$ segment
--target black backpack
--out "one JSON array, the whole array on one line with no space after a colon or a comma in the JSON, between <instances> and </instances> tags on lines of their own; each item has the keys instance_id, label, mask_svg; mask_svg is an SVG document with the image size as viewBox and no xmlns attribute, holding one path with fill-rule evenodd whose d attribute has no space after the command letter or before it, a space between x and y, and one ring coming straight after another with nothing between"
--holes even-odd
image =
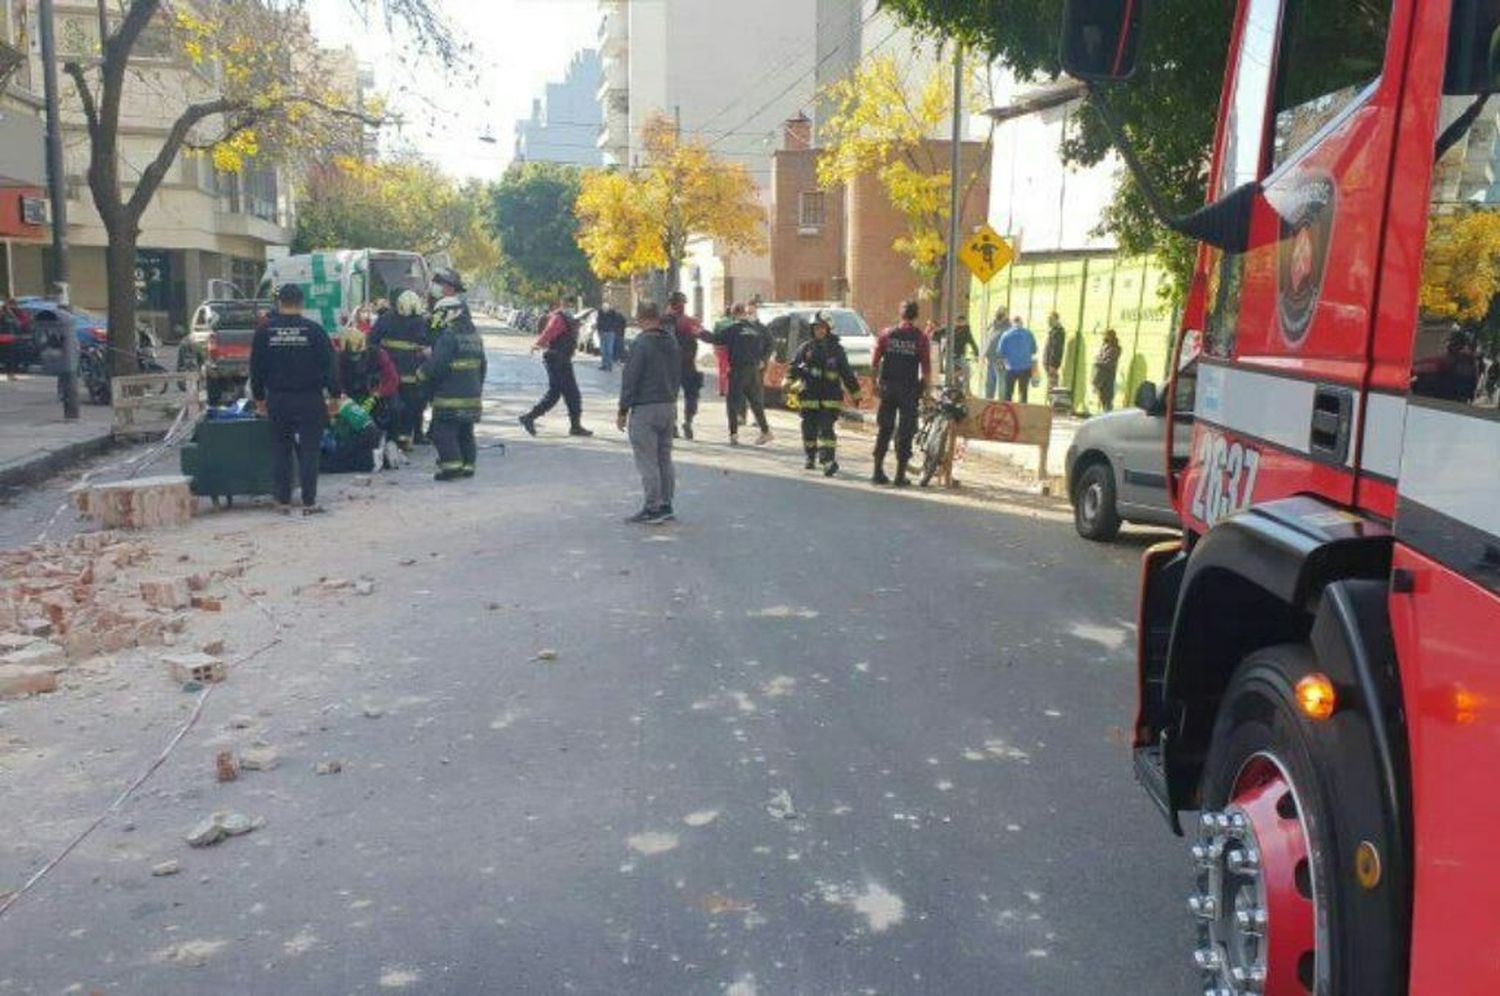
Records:
<instances>
[{"instance_id":1,"label":"black backpack","mask_svg":"<svg viewBox=\"0 0 1500 996\"><path fill-rule=\"evenodd\" d=\"M565 326L564 333L552 342L548 351L563 359L571 359L578 349L581 324L576 317L564 311L559 311Z\"/></svg>"}]
</instances>

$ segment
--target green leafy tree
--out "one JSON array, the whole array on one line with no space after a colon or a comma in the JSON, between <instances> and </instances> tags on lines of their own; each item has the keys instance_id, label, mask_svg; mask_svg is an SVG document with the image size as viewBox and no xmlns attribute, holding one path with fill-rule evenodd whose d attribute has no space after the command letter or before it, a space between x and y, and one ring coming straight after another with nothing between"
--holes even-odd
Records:
<instances>
[{"instance_id":1,"label":"green leafy tree","mask_svg":"<svg viewBox=\"0 0 1500 996\"><path fill-rule=\"evenodd\" d=\"M592 302L599 299L600 286L578 241L579 224L575 209L581 186L581 170L568 165L537 162L513 163L501 180L488 191L487 228L498 244L504 289L523 301L540 302L559 296L580 295Z\"/></svg>"},{"instance_id":2,"label":"green leafy tree","mask_svg":"<svg viewBox=\"0 0 1500 996\"><path fill-rule=\"evenodd\" d=\"M1142 162L1175 210L1186 211L1204 204L1218 102L1223 81L1234 4L1198 0L1154 0L1141 41L1138 73L1127 86L1106 87L1107 99L1123 121ZM942 36L956 36L1024 79L1053 79L1061 72L1058 55L1064 0L883 0L884 5L916 29ZM1190 280L1195 250L1192 242L1165 230L1154 219L1135 181L1126 175L1100 227L1114 235L1127 253L1155 253L1163 258L1180 290ZM1063 161L1088 166L1101 162L1111 143L1096 114L1085 113L1078 116L1078 128L1062 149Z\"/></svg>"},{"instance_id":3,"label":"green leafy tree","mask_svg":"<svg viewBox=\"0 0 1500 996\"><path fill-rule=\"evenodd\" d=\"M481 202L474 188L464 188L440 172L434 164L414 157L391 162L365 162L348 156L309 170L302 187L294 250L300 252L321 248L359 248L370 247L411 250L427 254L452 251L478 221Z\"/></svg>"}]
</instances>

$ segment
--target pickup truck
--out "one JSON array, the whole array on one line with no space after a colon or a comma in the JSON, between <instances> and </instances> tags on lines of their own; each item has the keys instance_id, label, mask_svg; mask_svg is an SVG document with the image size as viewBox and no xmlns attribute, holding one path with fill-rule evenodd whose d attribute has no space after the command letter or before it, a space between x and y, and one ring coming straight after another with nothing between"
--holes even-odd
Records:
<instances>
[{"instance_id":1,"label":"pickup truck","mask_svg":"<svg viewBox=\"0 0 1500 996\"><path fill-rule=\"evenodd\" d=\"M212 299L203 302L195 312L189 339L200 363L210 407L215 407L234 400L243 390L248 380L250 352L256 328L273 306L270 300L244 300Z\"/></svg>"}]
</instances>

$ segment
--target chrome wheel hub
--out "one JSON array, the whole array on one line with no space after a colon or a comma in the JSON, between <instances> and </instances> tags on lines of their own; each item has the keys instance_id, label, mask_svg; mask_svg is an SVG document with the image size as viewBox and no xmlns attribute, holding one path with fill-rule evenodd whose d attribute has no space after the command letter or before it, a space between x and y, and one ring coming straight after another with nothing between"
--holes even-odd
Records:
<instances>
[{"instance_id":1,"label":"chrome wheel hub","mask_svg":"<svg viewBox=\"0 0 1500 996\"><path fill-rule=\"evenodd\" d=\"M1103 505L1103 488L1097 484L1091 484L1085 490L1082 497L1082 510L1085 519L1091 522L1097 518Z\"/></svg>"},{"instance_id":2,"label":"chrome wheel hub","mask_svg":"<svg viewBox=\"0 0 1500 996\"><path fill-rule=\"evenodd\" d=\"M1245 762L1225 810L1200 813L1198 840L1191 851L1198 870L1198 893L1189 899L1189 908L1200 924L1200 945L1194 954L1195 966L1204 974L1205 996L1243 996L1249 994L1300 996L1312 992L1316 955L1316 914L1307 831L1290 778L1281 764L1272 756L1260 753Z\"/></svg>"}]
</instances>

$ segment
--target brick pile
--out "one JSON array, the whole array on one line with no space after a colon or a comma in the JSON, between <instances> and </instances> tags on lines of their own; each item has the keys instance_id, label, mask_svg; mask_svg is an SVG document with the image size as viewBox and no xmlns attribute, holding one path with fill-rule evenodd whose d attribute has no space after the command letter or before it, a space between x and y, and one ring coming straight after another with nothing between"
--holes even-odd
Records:
<instances>
[{"instance_id":1,"label":"brick pile","mask_svg":"<svg viewBox=\"0 0 1500 996\"><path fill-rule=\"evenodd\" d=\"M72 663L103 654L169 645L186 626L195 591L242 572L244 567L180 577L135 577L153 556L147 544L114 532L83 534L66 543L38 545L0 553L0 698L49 692L57 688L57 674Z\"/></svg>"}]
</instances>

